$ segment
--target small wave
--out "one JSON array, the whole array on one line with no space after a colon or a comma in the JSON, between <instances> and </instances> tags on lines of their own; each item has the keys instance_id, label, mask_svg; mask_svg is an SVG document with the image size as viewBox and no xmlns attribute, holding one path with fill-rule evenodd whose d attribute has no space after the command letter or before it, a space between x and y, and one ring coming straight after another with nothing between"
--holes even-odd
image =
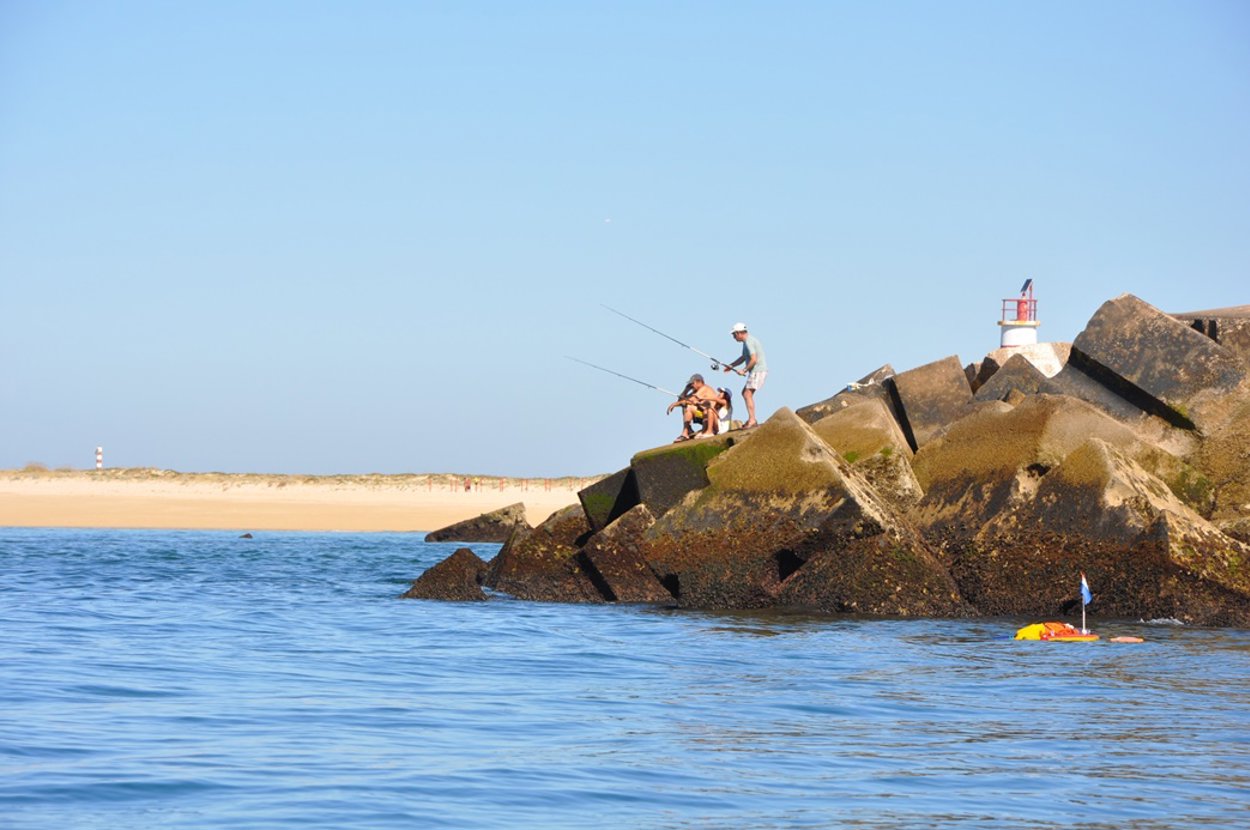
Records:
<instances>
[{"instance_id":1,"label":"small wave","mask_svg":"<svg viewBox=\"0 0 1250 830\"><path fill-rule=\"evenodd\" d=\"M1186 624L1182 621L1174 618L1156 618L1148 620L1141 619L1138 623L1153 625L1162 625L1183 626Z\"/></svg>"}]
</instances>

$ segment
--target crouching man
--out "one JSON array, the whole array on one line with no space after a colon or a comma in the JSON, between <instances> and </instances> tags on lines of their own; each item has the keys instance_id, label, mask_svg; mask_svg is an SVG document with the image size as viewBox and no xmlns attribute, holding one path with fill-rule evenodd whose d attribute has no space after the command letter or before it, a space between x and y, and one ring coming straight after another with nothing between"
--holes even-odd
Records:
<instances>
[{"instance_id":1,"label":"crouching man","mask_svg":"<svg viewBox=\"0 0 1250 830\"><path fill-rule=\"evenodd\" d=\"M720 391L706 384L701 374L694 374L690 379L678 400L669 405L666 414L680 406L683 412L683 431L673 443L685 441L695 437L706 438L719 433L720 429L719 409L723 406L727 406L728 402ZM697 433L692 432L695 423L701 425L701 430Z\"/></svg>"}]
</instances>

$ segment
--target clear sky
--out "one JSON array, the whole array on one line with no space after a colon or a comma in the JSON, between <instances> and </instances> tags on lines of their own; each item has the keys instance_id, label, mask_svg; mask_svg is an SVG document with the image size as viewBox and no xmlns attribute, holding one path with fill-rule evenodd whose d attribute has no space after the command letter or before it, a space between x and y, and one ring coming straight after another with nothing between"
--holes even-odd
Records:
<instances>
[{"instance_id":1,"label":"clear sky","mask_svg":"<svg viewBox=\"0 0 1250 830\"><path fill-rule=\"evenodd\" d=\"M539 476L609 472L680 431L661 394L565 360L570 354L670 389L707 366L695 355L602 309L609 304L714 355L736 356L729 326L742 319L765 345L772 373L759 398L761 415L819 400L887 361L900 371L955 353L968 364L997 346L999 301L1035 279L1044 340L1071 340L1103 301L1129 291L1169 312L1250 303L1250 2L618 2L81 2L0 0L0 466L90 467L99 444L109 465L248 472L456 472Z\"/></svg>"}]
</instances>

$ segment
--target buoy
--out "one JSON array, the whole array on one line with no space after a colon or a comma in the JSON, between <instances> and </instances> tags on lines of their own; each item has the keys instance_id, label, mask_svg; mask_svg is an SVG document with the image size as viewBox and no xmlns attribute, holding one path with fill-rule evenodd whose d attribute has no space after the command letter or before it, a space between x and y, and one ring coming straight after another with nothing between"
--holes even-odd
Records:
<instances>
[{"instance_id":1,"label":"buoy","mask_svg":"<svg viewBox=\"0 0 1250 830\"><path fill-rule=\"evenodd\" d=\"M1090 642L1100 639L1098 635L1091 632L1082 630L1063 622L1044 622L1023 627L1016 632L1015 639L1020 640L1031 640L1061 642Z\"/></svg>"}]
</instances>

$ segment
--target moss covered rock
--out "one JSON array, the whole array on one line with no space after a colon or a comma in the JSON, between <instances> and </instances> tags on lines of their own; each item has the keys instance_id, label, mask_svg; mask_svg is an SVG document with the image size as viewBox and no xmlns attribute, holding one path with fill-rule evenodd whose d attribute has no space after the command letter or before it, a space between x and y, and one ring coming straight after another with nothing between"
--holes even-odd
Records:
<instances>
[{"instance_id":1,"label":"moss covered rock","mask_svg":"<svg viewBox=\"0 0 1250 830\"><path fill-rule=\"evenodd\" d=\"M582 554L586 571L609 601L633 603L651 603L672 604L674 597L661 583L647 562L645 534L655 522L646 505L638 505L617 519L603 530L590 537L582 549Z\"/></svg>"},{"instance_id":2,"label":"moss covered rock","mask_svg":"<svg viewBox=\"0 0 1250 830\"><path fill-rule=\"evenodd\" d=\"M580 548L590 533L590 528L580 505L571 505L554 514L533 530L517 529L489 565L484 584L488 587L520 599L571 602L604 602L605 598L585 571L578 556Z\"/></svg>"},{"instance_id":3,"label":"moss covered rock","mask_svg":"<svg viewBox=\"0 0 1250 830\"><path fill-rule=\"evenodd\" d=\"M1174 617L1193 623L1242 624L1250 620L1250 576L1243 564L1250 561L1250 548L1225 535L1184 504L1160 479L1150 474L1127 453L1101 439L1091 437L1043 476L1032 499L1015 505L987 524L970 544L958 547L950 566L963 595L983 613L1044 614L1073 608L1077 575L1083 571L1100 586L1093 611L1103 616Z\"/></svg>"},{"instance_id":4,"label":"moss covered rock","mask_svg":"<svg viewBox=\"0 0 1250 830\"><path fill-rule=\"evenodd\" d=\"M755 432L752 439L716 458L708 467L709 487L689 494L645 534L650 564L683 607L752 608L786 604L835 610L852 601L863 609L888 607L868 574L884 572L885 558L900 550L922 565L924 588L946 599L927 606L909 599L918 583L912 578L916 572L892 571L889 592L899 600L888 605L892 614L911 607L918 613L949 613L959 605L952 586L915 531L797 415L783 407ZM795 575L817 560L810 577L795 579ZM780 595L786 583L794 587L783 599ZM931 584L944 583L944 589L930 589Z\"/></svg>"},{"instance_id":5,"label":"moss covered rock","mask_svg":"<svg viewBox=\"0 0 1250 830\"><path fill-rule=\"evenodd\" d=\"M1186 474L1197 475L1185 462L1141 440L1135 432L1087 402L1065 396L1041 395L1027 397L1013 408L985 408L953 424L946 433L916 454L912 465L924 494L913 515L922 531L969 539L988 521L1016 505L1032 500L1042 477L1088 439L1096 438L1124 451L1153 473L1181 482ZM1202 503L1192 505L1202 510Z\"/></svg>"},{"instance_id":6,"label":"moss covered rock","mask_svg":"<svg viewBox=\"0 0 1250 830\"><path fill-rule=\"evenodd\" d=\"M484 601L488 598L481 588L487 567L486 563L469 548L460 548L444 560L425 571L401 597L408 599L432 599L452 601Z\"/></svg>"},{"instance_id":7,"label":"moss covered rock","mask_svg":"<svg viewBox=\"0 0 1250 830\"><path fill-rule=\"evenodd\" d=\"M706 439L695 439L667 445L637 453L631 460L630 467L639 503L646 504L653 516L660 517L684 498L687 493L707 487L708 479L706 471L710 461L730 448L751 438L753 431L734 430Z\"/></svg>"},{"instance_id":8,"label":"moss covered rock","mask_svg":"<svg viewBox=\"0 0 1250 830\"><path fill-rule=\"evenodd\" d=\"M588 521L593 531L597 532L602 530L618 518L640 503L637 482L631 467L627 467L610 476L604 478L578 492L578 497Z\"/></svg>"},{"instance_id":9,"label":"moss covered rock","mask_svg":"<svg viewBox=\"0 0 1250 830\"><path fill-rule=\"evenodd\" d=\"M868 399L842 409L812 424L813 431L870 483L876 492L896 508L905 512L918 502L923 493L910 465L912 451L884 399Z\"/></svg>"}]
</instances>

